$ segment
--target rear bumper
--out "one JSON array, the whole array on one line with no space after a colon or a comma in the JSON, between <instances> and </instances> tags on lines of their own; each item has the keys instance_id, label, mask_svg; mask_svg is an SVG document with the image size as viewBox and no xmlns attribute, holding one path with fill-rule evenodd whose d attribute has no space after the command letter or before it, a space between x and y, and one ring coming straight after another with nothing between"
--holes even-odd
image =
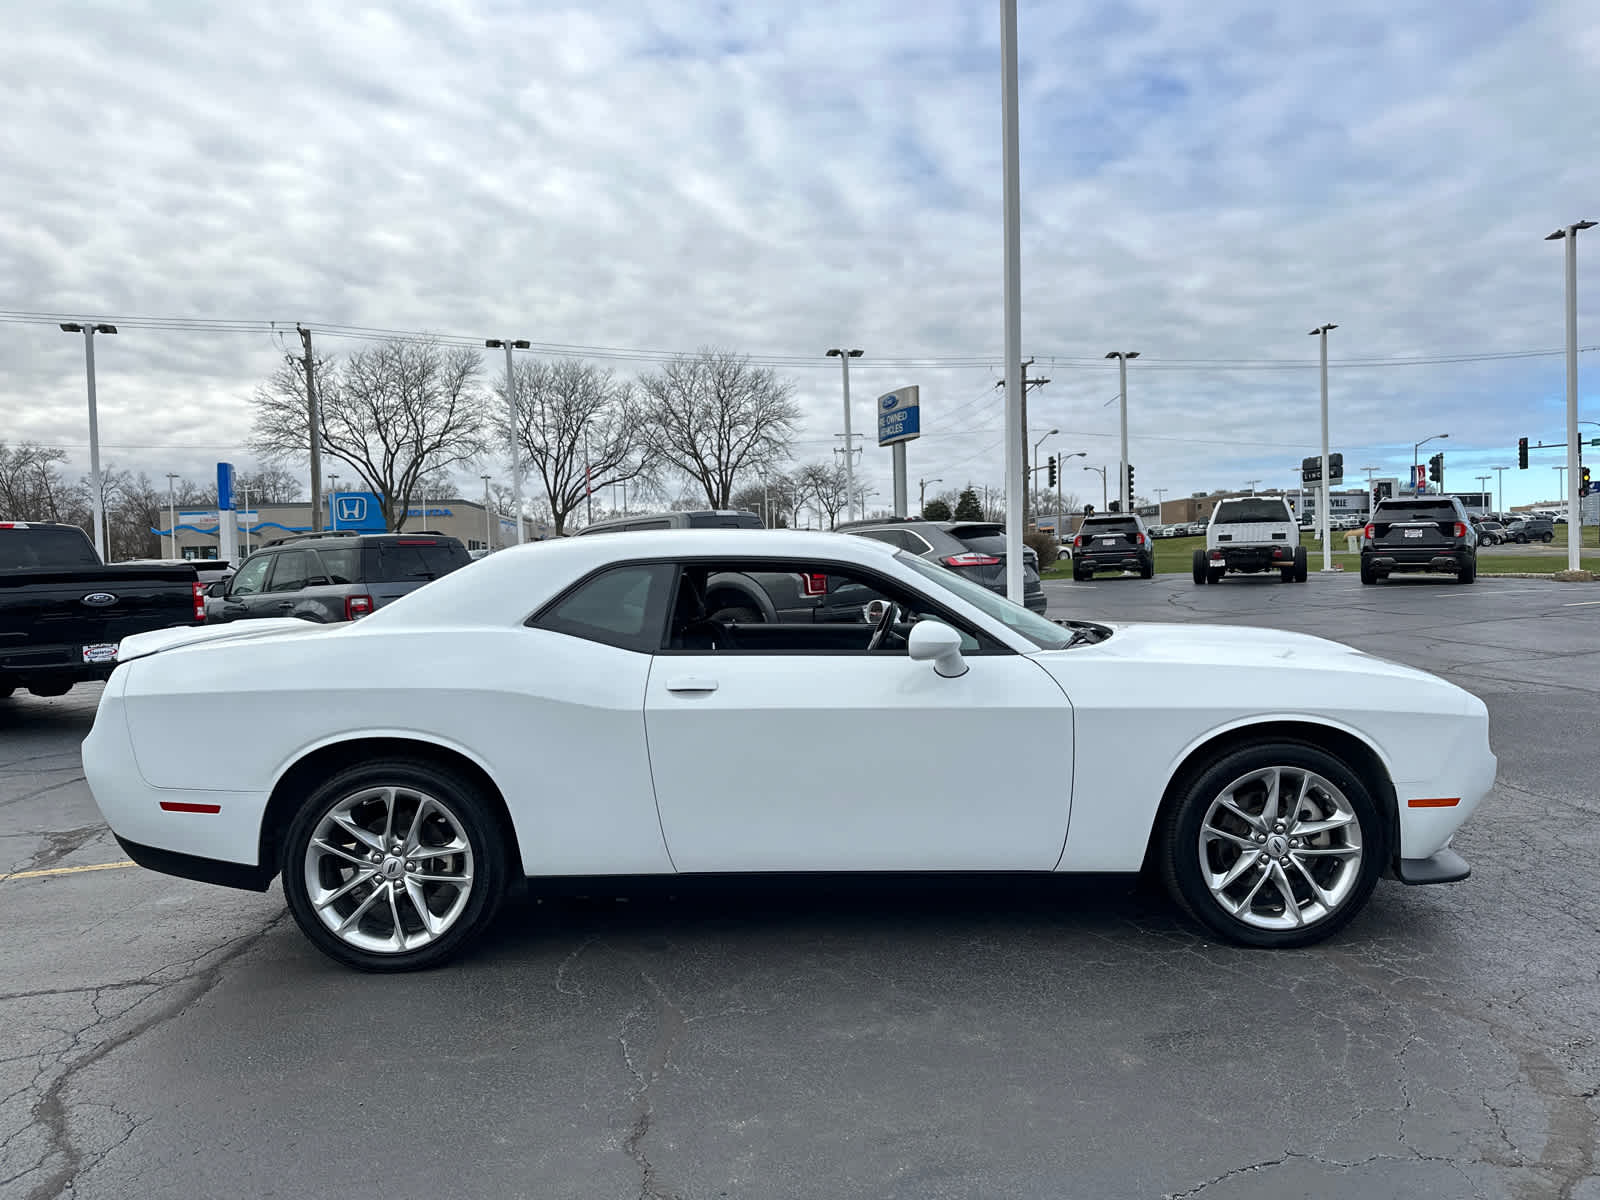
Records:
<instances>
[{"instance_id":1,"label":"rear bumper","mask_svg":"<svg viewBox=\"0 0 1600 1200\"><path fill-rule=\"evenodd\" d=\"M132 841L114 833L117 841L129 858L141 866L164 874L216 885L260 892L267 891L277 872L274 868L227 862L163 849Z\"/></svg>"},{"instance_id":2,"label":"rear bumper","mask_svg":"<svg viewBox=\"0 0 1600 1200\"><path fill-rule=\"evenodd\" d=\"M1208 565L1212 570L1222 566L1229 570L1256 571L1294 566L1295 556L1294 547L1287 544L1267 546L1225 546L1218 548L1222 557L1218 560L1207 556Z\"/></svg>"},{"instance_id":3,"label":"rear bumper","mask_svg":"<svg viewBox=\"0 0 1600 1200\"><path fill-rule=\"evenodd\" d=\"M1025 593L1024 604L1029 610L1041 614L1045 612L1047 607L1047 598L1042 590L1034 593Z\"/></svg>"},{"instance_id":4,"label":"rear bumper","mask_svg":"<svg viewBox=\"0 0 1600 1200\"><path fill-rule=\"evenodd\" d=\"M1073 567L1096 571L1119 570L1140 571L1151 561L1149 556L1134 552L1101 552L1079 551L1073 555Z\"/></svg>"},{"instance_id":5,"label":"rear bumper","mask_svg":"<svg viewBox=\"0 0 1600 1200\"><path fill-rule=\"evenodd\" d=\"M1378 571L1438 571L1458 573L1472 561L1474 556L1470 550L1434 547L1425 547L1412 550L1386 547L1362 553L1363 565Z\"/></svg>"}]
</instances>

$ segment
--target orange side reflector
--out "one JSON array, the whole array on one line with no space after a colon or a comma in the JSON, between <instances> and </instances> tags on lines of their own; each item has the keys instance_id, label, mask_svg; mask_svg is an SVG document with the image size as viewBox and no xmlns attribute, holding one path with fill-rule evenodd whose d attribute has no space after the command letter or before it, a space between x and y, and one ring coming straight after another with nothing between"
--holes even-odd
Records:
<instances>
[{"instance_id":1,"label":"orange side reflector","mask_svg":"<svg viewBox=\"0 0 1600 1200\"><path fill-rule=\"evenodd\" d=\"M1460 802L1460 797L1454 798L1414 798L1407 801L1409 808L1443 808L1457 806Z\"/></svg>"}]
</instances>

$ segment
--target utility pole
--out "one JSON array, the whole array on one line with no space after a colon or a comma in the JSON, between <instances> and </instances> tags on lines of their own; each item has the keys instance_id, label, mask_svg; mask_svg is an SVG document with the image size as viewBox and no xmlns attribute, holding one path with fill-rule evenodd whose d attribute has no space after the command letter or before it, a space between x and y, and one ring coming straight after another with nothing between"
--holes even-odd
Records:
<instances>
[{"instance_id":1,"label":"utility pole","mask_svg":"<svg viewBox=\"0 0 1600 1200\"><path fill-rule=\"evenodd\" d=\"M1579 490L1581 466L1578 409L1577 266L1576 247L1578 232L1594 227L1595 222L1584 220L1555 231L1544 240L1565 240L1566 364L1567 434L1568 445L1566 471L1562 495L1566 502L1569 526L1568 545L1568 570L1575 571L1580 568L1581 524L1578 537L1572 537L1573 522L1580 520Z\"/></svg>"},{"instance_id":2,"label":"utility pole","mask_svg":"<svg viewBox=\"0 0 1600 1200\"><path fill-rule=\"evenodd\" d=\"M1027 394L1031 388L1040 387L1052 381L1047 377L1029 377L1026 370L1034 364L1034 357L1020 363L1022 380L1020 403L1021 409L1022 443L1021 451L1023 486L1023 521L1025 526L1031 511L1032 474L1029 468ZM996 389L1003 389L1006 385L1006 380L996 382Z\"/></svg>"},{"instance_id":3,"label":"utility pole","mask_svg":"<svg viewBox=\"0 0 1600 1200\"><path fill-rule=\"evenodd\" d=\"M925 509L926 505L926 487L931 483L943 482L942 478L924 479L919 480L919 517Z\"/></svg>"},{"instance_id":4,"label":"utility pole","mask_svg":"<svg viewBox=\"0 0 1600 1200\"><path fill-rule=\"evenodd\" d=\"M854 520L856 515L853 459L852 455L854 435L852 431L852 420L849 383L849 364L851 359L862 357L862 349L837 347L826 350L826 356L839 358L841 363L844 418L846 505L846 520Z\"/></svg>"},{"instance_id":5,"label":"utility pole","mask_svg":"<svg viewBox=\"0 0 1600 1200\"><path fill-rule=\"evenodd\" d=\"M315 380L315 371L311 330L297 323L296 327L303 345L303 367L306 381L310 466L311 495L317 499L312 506L311 519L313 532L322 532L323 520L320 502L321 493L321 423Z\"/></svg>"},{"instance_id":6,"label":"utility pole","mask_svg":"<svg viewBox=\"0 0 1600 1200\"><path fill-rule=\"evenodd\" d=\"M169 481L169 503L168 507L170 551L168 557L172 559L178 559L176 541L175 496L175 481L178 475L170 472L166 476Z\"/></svg>"},{"instance_id":7,"label":"utility pole","mask_svg":"<svg viewBox=\"0 0 1600 1200\"><path fill-rule=\"evenodd\" d=\"M1321 471L1320 494L1318 501L1318 524L1321 534L1323 557L1323 572L1332 572L1331 549L1329 537L1329 424L1328 401L1327 346L1327 333L1338 327L1330 322L1311 331L1309 336L1318 336L1320 345L1321 450Z\"/></svg>"},{"instance_id":8,"label":"utility pole","mask_svg":"<svg viewBox=\"0 0 1600 1200\"><path fill-rule=\"evenodd\" d=\"M588 436L586 430L583 436L583 443L585 466L585 486L586 494L585 498L586 514L585 520L586 524L592 524L593 520L592 511L592 474Z\"/></svg>"}]
</instances>

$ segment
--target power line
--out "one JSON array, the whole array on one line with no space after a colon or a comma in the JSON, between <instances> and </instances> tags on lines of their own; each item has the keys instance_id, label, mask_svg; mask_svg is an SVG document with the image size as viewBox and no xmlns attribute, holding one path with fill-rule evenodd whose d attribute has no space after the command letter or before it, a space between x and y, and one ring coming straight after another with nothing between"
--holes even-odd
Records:
<instances>
[{"instance_id":1,"label":"power line","mask_svg":"<svg viewBox=\"0 0 1600 1200\"><path fill-rule=\"evenodd\" d=\"M130 316L112 314L93 318L127 328L177 332L272 334L296 327L293 320ZM1333 363L1341 369L1452 365L1561 356L1565 351L1558 348L1339 359ZM1302 370L1317 368L1320 360L1163 358L1145 355L1140 370L1203 372ZM322 336L359 340L387 339L424 340L450 346L479 347L480 339L468 335L337 323L307 322ZM662 363L693 351L534 341L532 348L536 353L616 361ZM911 355L874 355L874 366L995 370L998 357L992 354ZM743 356L756 365L791 368L831 369L831 365L814 354L767 352ZM0 310L0 324L42 325L83 318L81 313L53 313L30 310ZM1037 359L1059 369L1111 370L1103 360L1095 358L1044 354ZM1580 347L1581 354L1600 350L1600 344Z\"/></svg>"}]
</instances>

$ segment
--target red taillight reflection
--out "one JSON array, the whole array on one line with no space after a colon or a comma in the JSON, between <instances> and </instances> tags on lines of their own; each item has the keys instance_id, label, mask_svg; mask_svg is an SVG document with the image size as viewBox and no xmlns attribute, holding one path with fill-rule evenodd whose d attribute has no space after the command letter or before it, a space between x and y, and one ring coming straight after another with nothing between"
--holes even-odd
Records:
<instances>
[{"instance_id":1,"label":"red taillight reflection","mask_svg":"<svg viewBox=\"0 0 1600 1200\"><path fill-rule=\"evenodd\" d=\"M192 595L194 610L194 618L197 623L203 623L206 616L206 584L199 582L192 584Z\"/></svg>"},{"instance_id":2,"label":"red taillight reflection","mask_svg":"<svg viewBox=\"0 0 1600 1200\"><path fill-rule=\"evenodd\" d=\"M823 573L803 573L801 577L804 596L812 597L820 597L827 595L827 575Z\"/></svg>"},{"instance_id":3,"label":"red taillight reflection","mask_svg":"<svg viewBox=\"0 0 1600 1200\"><path fill-rule=\"evenodd\" d=\"M1453 527L1453 533L1456 538L1465 538L1467 535L1467 527L1464 523L1456 522Z\"/></svg>"},{"instance_id":4,"label":"red taillight reflection","mask_svg":"<svg viewBox=\"0 0 1600 1200\"><path fill-rule=\"evenodd\" d=\"M1077 535L1074 539L1073 543L1074 547L1080 547L1084 544L1084 539L1082 535Z\"/></svg>"},{"instance_id":5,"label":"red taillight reflection","mask_svg":"<svg viewBox=\"0 0 1600 1200\"><path fill-rule=\"evenodd\" d=\"M371 595L356 594L345 597L344 604L345 620L353 620L371 613L374 609L374 605Z\"/></svg>"},{"instance_id":6,"label":"red taillight reflection","mask_svg":"<svg viewBox=\"0 0 1600 1200\"><path fill-rule=\"evenodd\" d=\"M1373 540L1376 536L1374 524L1368 523L1365 527L1363 533L1364 538L1368 540Z\"/></svg>"},{"instance_id":7,"label":"red taillight reflection","mask_svg":"<svg viewBox=\"0 0 1600 1200\"><path fill-rule=\"evenodd\" d=\"M976 552L970 552L945 557L942 561L949 567L966 567L999 565L1000 559L996 557Z\"/></svg>"}]
</instances>

